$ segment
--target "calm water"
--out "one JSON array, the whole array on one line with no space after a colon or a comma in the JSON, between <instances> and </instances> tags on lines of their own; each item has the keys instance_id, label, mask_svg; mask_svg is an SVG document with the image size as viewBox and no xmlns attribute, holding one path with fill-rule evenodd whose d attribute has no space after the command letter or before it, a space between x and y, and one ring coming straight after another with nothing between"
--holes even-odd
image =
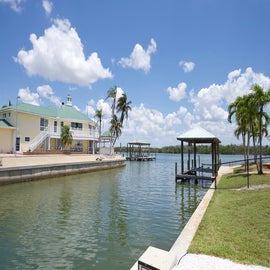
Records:
<instances>
[{"instance_id":1,"label":"calm water","mask_svg":"<svg viewBox=\"0 0 270 270\"><path fill-rule=\"evenodd\" d=\"M180 159L179 155L165 155L159 154L156 161L146 162L127 162L127 166L122 168L86 174L12 185L0 187L0 269L111 269L124 270L129 269L146 249L150 245L169 250L199 203L206 191L199 186L175 184L174 179L174 163Z\"/></svg>"}]
</instances>

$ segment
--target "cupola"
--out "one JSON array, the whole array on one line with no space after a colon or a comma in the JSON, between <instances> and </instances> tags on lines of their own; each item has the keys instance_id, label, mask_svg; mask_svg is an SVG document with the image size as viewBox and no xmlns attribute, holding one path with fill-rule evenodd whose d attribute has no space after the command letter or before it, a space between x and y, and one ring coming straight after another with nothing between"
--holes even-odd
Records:
<instances>
[{"instance_id":1,"label":"cupola","mask_svg":"<svg viewBox=\"0 0 270 270\"><path fill-rule=\"evenodd\" d=\"M72 98L70 94L68 94L67 97L67 106L72 106Z\"/></svg>"}]
</instances>

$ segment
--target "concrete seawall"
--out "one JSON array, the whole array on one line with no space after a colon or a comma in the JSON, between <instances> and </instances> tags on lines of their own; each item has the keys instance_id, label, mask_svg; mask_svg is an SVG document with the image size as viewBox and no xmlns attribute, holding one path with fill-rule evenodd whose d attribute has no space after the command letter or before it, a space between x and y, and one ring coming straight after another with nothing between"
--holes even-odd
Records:
<instances>
[{"instance_id":1,"label":"concrete seawall","mask_svg":"<svg viewBox=\"0 0 270 270\"><path fill-rule=\"evenodd\" d=\"M6 166L0 167L0 185L10 184L14 183L37 180L47 178L88 172L115 168L125 166L126 162L124 158L118 157L112 159L108 158L105 160L92 160L86 161L85 158L81 158L77 156L78 157L73 157L66 161L64 157L61 157L54 160L52 156L50 159L50 162L44 162L38 157L34 158L37 160L40 160L40 162L31 162L25 157L21 157L17 159L11 160L12 166Z\"/></svg>"},{"instance_id":2,"label":"concrete seawall","mask_svg":"<svg viewBox=\"0 0 270 270\"><path fill-rule=\"evenodd\" d=\"M215 191L215 183L212 183L211 187L206 193L196 209L182 231L169 251L165 251L155 247L150 246L142 255L138 260L141 261L152 267L156 267L156 269L171 270L185 269L185 265L178 265L181 259L188 251L188 249L195 235L201 221L205 213L213 195ZM216 181L218 183L222 175L232 173L232 167L220 167ZM130 270L138 270L138 261L137 261Z\"/></svg>"}]
</instances>

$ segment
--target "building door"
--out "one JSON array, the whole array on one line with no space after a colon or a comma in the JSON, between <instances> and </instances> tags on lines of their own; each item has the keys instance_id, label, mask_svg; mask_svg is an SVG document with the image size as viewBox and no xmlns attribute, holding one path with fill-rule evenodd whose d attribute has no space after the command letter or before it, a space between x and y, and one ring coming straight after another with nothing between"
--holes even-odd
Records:
<instances>
[{"instance_id":1,"label":"building door","mask_svg":"<svg viewBox=\"0 0 270 270\"><path fill-rule=\"evenodd\" d=\"M16 151L20 151L20 137L16 137Z\"/></svg>"}]
</instances>

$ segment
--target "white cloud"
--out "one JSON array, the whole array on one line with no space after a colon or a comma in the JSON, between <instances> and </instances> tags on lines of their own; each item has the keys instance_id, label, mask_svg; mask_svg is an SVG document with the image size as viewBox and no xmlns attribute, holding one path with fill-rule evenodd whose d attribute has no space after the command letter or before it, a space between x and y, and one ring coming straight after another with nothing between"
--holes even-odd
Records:
<instances>
[{"instance_id":1,"label":"white cloud","mask_svg":"<svg viewBox=\"0 0 270 270\"><path fill-rule=\"evenodd\" d=\"M54 104L58 106L62 105L61 104L61 99L59 97L55 96L52 88L48 85L42 85L44 86L39 86L37 87L37 91L40 96L49 100Z\"/></svg>"},{"instance_id":2,"label":"white cloud","mask_svg":"<svg viewBox=\"0 0 270 270\"><path fill-rule=\"evenodd\" d=\"M179 83L177 87L169 87L168 86L167 91L169 94L169 98L174 101L179 101L185 97L186 93L186 91L185 93L187 87L186 83L182 82L180 83Z\"/></svg>"},{"instance_id":3,"label":"white cloud","mask_svg":"<svg viewBox=\"0 0 270 270\"><path fill-rule=\"evenodd\" d=\"M20 99L22 102L34 105L38 105L39 107L40 103L39 94L37 93L33 93L28 89L30 88L22 88L20 89L19 90L18 95L20 98Z\"/></svg>"},{"instance_id":4,"label":"white cloud","mask_svg":"<svg viewBox=\"0 0 270 270\"><path fill-rule=\"evenodd\" d=\"M22 8L21 9L20 3L21 5L22 0L0 0L0 3L7 4L9 4L12 10L14 10L16 12L20 12Z\"/></svg>"},{"instance_id":5,"label":"white cloud","mask_svg":"<svg viewBox=\"0 0 270 270\"><path fill-rule=\"evenodd\" d=\"M122 134L119 141L125 144L133 140L142 140L151 143L151 146L173 145L177 144L176 138L178 134L177 130L181 127L182 122L181 117L178 112L173 112L168 114L164 116L163 113L157 110L148 108L143 104L139 104L141 105L132 107L132 111L129 112L129 116L122 130Z\"/></svg>"},{"instance_id":6,"label":"white cloud","mask_svg":"<svg viewBox=\"0 0 270 270\"><path fill-rule=\"evenodd\" d=\"M89 85L100 79L112 78L111 70L103 68L101 61L96 52L93 52L86 60L83 50L83 46L75 28L72 28L70 22L66 19L64 20L56 19L51 27L45 30L44 35L38 38L35 34L30 34L30 40L34 48L28 51L21 49L14 60L20 64L23 65L29 76L37 75L41 76L52 81L58 80L59 81L69 83L74 83L83 86Z\"/></svg>"},{"instance_id":7,"label":"white cloud","mask_svg":"<svg viewBox=\"0 0 270 270\"><path fill-rule=\"evenodd\" d=\"M195 67L195 63L192 62L180 61L179 64L183 68L184 72L187 72L185 73L189 72L193 71L193 70Z\"/></svg>"},{"instance_id":8,"label":"white cloud","mask_svg":"<svg viewBox=\"0 0 270 270\"><path fill-rule=\"evenodd\" d=\"M187 108L182 106L180 106L177 112L179 115L183 115L187 113Z\"/></svg>"},{"instance_id":9,"label":"white cloud","mask_svg":"<svg viewBox=\"0 0 270 270\"><path fill-rule=\"evenodd\" d=\"M176 139L179 135L196 126L201 126L219 138L224 145L234 143L241 143L234 135L235 125L228 122L227 117L228 113L227 109L229 104L239 95L241 96L249 92L253 84L257 83L265 89L270 89L270 78L260 73L255 73L251 68L247 68L245 71L235 70L229 73L226 81L222 84L213 84L208 87L203 88L196 93L194 89L190 91L188 101L185 100L185 107L181 105L177 110L164 115L160 111L148 108L142 104L133 107L128 119L122 131L122 136L117 144L121 142L123 145L132 140L139 139L150 142L152 146L177 145L178 143ZM178 86L176 89L182 88Z\"/></svg>"},{"instance_id":10,"label":"white cloud","mask_svg":"<svg viewBox=\"0 0 270 270\"><path fill-rule=\"evenodd\" d=\"M20 98L20 99L22 102L34 105L41 105L42 101L42 98L49 100L52 103L57 106L59 106L61 105L61 101L59 97L55 96L54 93L53 89L48 85L44 85L42 86L38 86L37 88L37 92L31 92L29 88L21 88L18 93L18 95Z\"/></svg>"},{"instance_id":11,"label":"white cloud","mask_svg":"<svg viewBox=\"0 0 270 270\"><path fill-rule=\"evenodd\" d=\"M111 107L109 103L105 101L103 100L105 99L101 99L97 102L96 107L98 110L102 110L103 118L103 120L109 119L111 116Z\"/></svg>"},{"instance_id":12,"label":"white cloud","mask_svg":"<svg viewBox=\"0 0 270 270\"><path fill-rule=\"evenodd\" d=\"M53 5L53 3L48 0L43 0L42 3L43 7L45 11L46 15L50 15L52 11Z\"/></svg>"},{"instance_id":13,"label":"white cloud","mask_svg":"<svg viewBox=\"0 0 270 270\"><path fill-rule=\"evenodd\" d=\"M124 92L122 88L118 87L117 86L116 92L117 90L116 95L116 104L118 100L121 96L122 96Z\"/></svg>"},{"instance_id":14,"label":"white cloud","mask_svg":"<svg viewBox=\"0 0 270 270\"><path fill-rule=\"evenodd\" d=\"M203 88L196 94L193 90L190 96L190 101L194 106L192 113L194 120L192 120L191 125L198 124L207 129L221 139L223 144L227 144L232 142L235 139L233 133L235 127L227 122L228 111L228 105L235 100L237 96L242 96L249 93L254 84L259 84L265 89L270 89L270 78L265 76L261 73L256 73L249 67L242 73L240 69L232 71L228 74L227 79L224 84L213 84L206 88Z\"/></svg>"},{"instance_id":15,"label":"white cloud","mask_svg":"<svg viewBox=\"0 0 270 270\"><path fill-rule=\"evenodd\" d=\"M96 111L94 107L95 106L95 102L92 98L91 100L89 100L84 110L84 113L89 117L90 117L94 118L95 112Z\"/></svg>"},{"instance_id":16,"label":"white cloud","mask_svg":"<svg viewBox=\"0 0 270 270\"><path fill-rule=\"evenodd\" d=\"M184 132L196 126L201 126L218 137L224 145L232 143L240 143L234 136L235 124L230 124L227 120L227 108L232 99L233 102L238 95L243 95L249 92L253 84L257 83L263 86L264 89L270 89L270 79L262 74L253 72L252 68L248 68L243 72L236 70L229 73L226 81L222 84L213 84L208 87L202 88L196 93L194 89L190 90L188 97L185 101L184 106L180 105L175 111L172 111L165 115L160 111L155 109L149 108L142 104L132 106L132 111L129 112L129 116L122 129L122 135L115 145L124 144L133 140L143 140L149 142L153 146L178 145L177 137ZM96 103L92 98L86 106L85 111L93 120L96 109L102 109L104 116L102 122L102 132L108 130L109 124L111 117L111 108L110 101L101 99ZM122 88L117 88L117 96L119 96L124 92ZM48 91L48 95L52 92ZM229 95L233 95L231 98Z\"/></svg>"},{"instance_id":17,"label":"white cloud","mask_svg":"<svg viewBox=\"0 0 270 270\"><path fill-rule=\"evenodd\" d=\"M149 72L151 68L151 54L155 53L156 51L157 46L155 41L152 37L150 45L148 46L147 50L144 50L142 46L140 44L136 44L132 52L128 58L121 58L119 62L119 63L123 68L127 67L135 69L141 69L145 71L145 72Z\"/></svg>"}]
</instances>

